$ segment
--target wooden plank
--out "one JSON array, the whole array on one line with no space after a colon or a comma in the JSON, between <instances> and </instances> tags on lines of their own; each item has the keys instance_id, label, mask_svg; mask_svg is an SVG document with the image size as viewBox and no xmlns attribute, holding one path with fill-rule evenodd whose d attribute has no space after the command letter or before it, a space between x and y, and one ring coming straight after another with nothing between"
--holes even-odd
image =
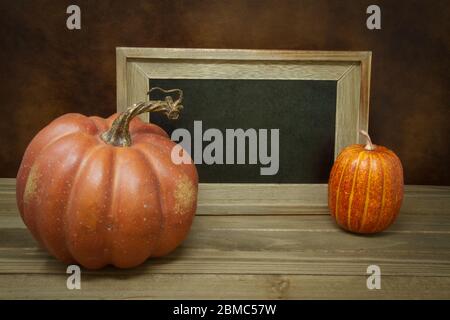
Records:
<instances>
[{"instance_id":1,"label":"wooden plank","mask_svg":"<svg viewBox=\"0 0 450 320\"><path fill-rule=\"evenodd\" d=\"M415 214L435 214L450 215L450 186L432 186L410 185L406 185L404 199L402 206L402 211Z\"/></svg>"},{"instance_id":2,"label":"wooden plank","mask_svg":"<svg viewBox=\"0 0 450 320\"><path fill-rule=\"evenodd\" d=\"M329 216L311 216L200 216L195 219L189 238L176 251L169 256L157 259L151 259L142 266L126 273L167 273L262 274L275 272L281 274L364 275L369 264L378 264L386 275L439 276L450 276L450 216L434 216L402 215L394 226L384 233L373 236L360 236L345 232L336 227ZM64 266L52 258L44 251L36 248L36 244L24 226L17 228L17 222L10 225L4 222L0 236L0 273L64 273ZM108 273L123 272L112 268L101 271Z\"/></svg>"},{"instance_id":3,"label":"wooden plank","mask_svg":"<svg viewBox=\"0 0 450 320\"><path fill-rule=\"evenodd\" d=\"M327 185L323 184L208 184L200 183L197 215L281 215L320 214L329 215L327 200ZM424 186L406 185L402 207L402 213L421 214L450 215L450 186ZM0 214L15 212L16 208L15 201L15 179L0 178Z\"/></svg>"},{"instance_id":4,"label":"wooden plank","mask_svg":"<svg viewBox=\"0 0 450 320\"><path fill-rule=\"evenodd\" d=\"M14 178L0 178L0 196L6 193L11 193L11 192L15 193L16 179Z\"/></svg>"},{"instance_id":5,"label":"wooden plank","mask_svg":"<svg viewBox=\"0 0 450 320\"><path fill-rule=\"evenodd\" d=\"M328 214L326 185L316 184L249 184L199 184L198 215L230 215L267 214L271 215L276 214Z\"/></svg>"},{"instance_id":6,"label":"wooden plank","mask_svg":"<svg viewBox=\"0 0 450 320\"><path fill-rule=\"evenodd\" d=\"M39 249L21 220L15 204L14 179L0 180L0 289L0 298L50 299L59 298L114 298L123 299L146 298L170 299L174 298L283 299L326 298L450 298L450 217L448 213L450 193L448 187L410 186L406 187L405 204L397 222L385 232L371 236L354 235L340 230L326 211L309 211L305 208L313 203L323 206L326 198L326 185L200 185L199 211L206 210L196 217L188 239L173 253L165 257L149 260L138 268L123 271L110 267L96 271L82 270L82 291L66 289L66 266ZM380 265L382 276L382 290L370 290L366 289L367 267L372 264ZM276 208L285 203L292 211L286 215L270 215L269 211Z\"/></svg>"},{"instance_id":7,"label":"wooden plank","mask_svg":"<svg viewBox=\"0 0 450 320\"><path fill-rule=\"evenodd\" d=\"M199 184L198 215L248 215L252 214L259 215L272 215L329 214L327 199L328 186L324 184L300 184L296 185L280 184ZM450 186L426 186L406 185L405 189L401 212L413 214L421 214L450 215Z\"/></svg>"},{"instance_id":8,"label":"wooden plank","mask_svg":"<svg viewBox=\"0 0 450 320\"><path fill-rule=\"evenodd\" d=\"M121 106L121 109L118 109L119 112L125 111L129 107L136 103L147 101L149 100L149 96L147 94L149 90L149 85L148 78L138 65L134 63L128 63L127 66L127 101L126 105ZM149 114L144 112L144 114L137 115L144 121L149 122Z\"/></svg>"},{"instance_id":9,"label":"wooden plank","mask_svg":"<svg viewBox=\"0 0 450 320\"><path fill-rule=\"evenodd\" d=\"M358 126L360 130L361 129L368 131L368 126L370 103L370 96L371 76L371 72L372 54L370 51L361 57L360 64L361 68L360 72L362 81L360 83L360 100L359 118L359 122ZM361 136L359 135L358 139L361 139ZM356 140L361 143L362 140Z\"/></svg>"},{"instance_id":10,"label":"wooden plank","mask_svg":"<svg viewBox=\"0 0 450 320\"><path fill-rule=\"evenodd\" d=\"M363 113L359 110L368 106L359 106L360 96L361 70L354 66L341 77L337 83L336 110L335 141L335 150L334 154L336 158L345 147L359 141L359 126L360 122L359 118ZM365 127L360 129L367 130L368 119L365 119L365 121L361 121Z\"/></svg>"},{"instance_id":11,"label":"wooden plank","mask_svg":"<svg viewBox=\"0 0 450 320\"><path fill-rule=\"evenodd\" d=\"M152 48L130 47L120 47L116 49L129 59L191 59L195 60L200 59L223 60L263 60L282 61L286 60L307 61L362 61L371 57L371 52L367 51L319 51L297 50L270 50L234 49L219 49L175 48Z\"/></svg>"},{"instance_id":12,"label":"wooden plank","mask_svg":"<svg viewBox=\"0 0 450 320\"><path fill-rule=\"evenodd\" d=\"M148 59L144 60L130 59L133 64L137 64L145 73L147 77L147 81L153 79L268 79L291 80L338 80L351 68L356 64L353 62L328 62L294 61L267 61L263 60L253 61L239 61L233 60L229 61L215 60L174 60Z\"/></svg>"},{"instance_id":13,"label":"wooden plank","mask_svg":"<svg viewBox=\"0 0 450 320\"><path fill-rule=\"evenodd\" d=\"M116 108L118 112L123 111L127 105L128 95L131 95L127 91L127 58L124 50L120 48L116 48Z\"/></svg>"},{"instance_id":14,"label":"wooden plank","mask_svg":"<svg viewBox=\"0 0 450 320\"><path fill-rule=\"evenodd\" d=\"M157 299L388 299L450 299L450 278L434 277L392 277L386 276L382 278L380 290L368 290L366 286L367 277L361 276L264 275L236 275L172 274L168 275L158 274L110 275L106 276L88 275L81 274L81 290L67 290L66 285L67 275L0 275L0 299Z\"/></svg>"}]
</instances>

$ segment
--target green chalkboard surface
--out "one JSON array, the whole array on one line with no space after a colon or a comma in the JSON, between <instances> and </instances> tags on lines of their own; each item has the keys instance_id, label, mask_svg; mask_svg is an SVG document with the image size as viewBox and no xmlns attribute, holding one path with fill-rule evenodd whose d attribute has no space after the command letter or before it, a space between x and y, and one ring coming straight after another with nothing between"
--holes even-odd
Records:
<instances>
[{"instance_id":1,"label":"green chalkboard surface","mask_svg":"<svg viewBox=\"0 0 450 320\"><path fill-rule=\"evenodd\" d=\"M194 121L201 121L201 133L210 128L219 129L223 136L223 164L197 164L200 182L207 183L326 183L333 163L334 153L336 95L336 81L290 80L244 80L200 79L150 79L150 87L161 87L167 89L178 88L183 90L184 94L183 104L184 108L178 120L169 120L161 114L151 114L151 122L160 126L171 135L176 128L185 128L191 133L191 154L196 153L194 140L201 141L203 136L198 135L200 122L196 122L198 132L194 132ZM255 131L259 143L267 144L267 155L271 157L271 164L262 164L257 150L257 164L250 164L251 151L255 157L255 149L251 149L246 138L245 154L245 164L237 164L238 151L236 139L234 143L234 160L226 164L227 151L225 144L232 140L227 139L226 129L239 129ZM271 144L272 129L279 129L279 152L277 157ZM261 168L273 166L270 175L261 175ZM202 141L202 149L204 150L211 141ZM160 99L162 95L152 94L151 99ZM267 135L260 134L259 129L267 129ZM275 158L278 158L278 171L275 170Z\"/></svg>"}]
</instances>

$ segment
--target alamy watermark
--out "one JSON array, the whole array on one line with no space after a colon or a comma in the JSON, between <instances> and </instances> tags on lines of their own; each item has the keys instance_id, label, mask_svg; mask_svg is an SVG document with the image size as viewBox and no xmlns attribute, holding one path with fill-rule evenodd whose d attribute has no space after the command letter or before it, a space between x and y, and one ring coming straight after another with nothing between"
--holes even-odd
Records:
<instances>
[{"instance_id":1,"label":"alamy watermark","mask_svg":"<svg viewBox=\"0 0 450 320\"><path fill-rule=\"evenodd\" d=\"M191 163L192 159L195 164L219 165L238 164L261 164L260 175L277 175L279 168L279 141L280 129L260 129L258 130L251 128L245 130L240 128L236 129L225 129L225 133L218 129L214 128L209 128L203 132L203 126L202 121L194 121L193 140L190 132L186 129L180 128L174 130L171 136L172 140L179 143L172 149L171 158L174 164ZM268 149L270 137L270 152ZM203 149L204 142L208 143Z\"/></svg>"},{"instance_id":2,"label":"alamy watermark","mask_svg":"<svg viewBox=\"0 0 450 320\"><path fill-rule=\"evenodd\" d=\"M67 29L72 30L80 30L81 28L81 10L79 6L77 5L69 5L66 10L66 13L69 14L69 15L66 21L66 25Z\"/></svg>"},{"instance_id":3,"label":"alamy watermark","mask_svg":"<svg viewBox=\"0 0 450 320\"><path fill-rule=\"evenodd\" d=\"M381 8L377 5L371 5L367 7L366 12L366 13L371 15L366 19L366 25L369 30L380 30L381 28Z\"/></svg>"},{"instance_id":4,"label":"alamy watermark","mask_svg":"<svg viewBox=\"0 0 450 320\"><path fill-rule=\"evenodd\" d=\"M69 265L67 268L66 273L71 275L67 278L66 284L67 288L67 289L72 290L77 289L77 290L81 289L81 270L79 266L77 265Z\"/></svg>"},{"instance_id":5,"label":"alamy watermark","mask_svg":"<svg viewBox=\"0 0 450 320\"><path fill-rule=\"evenodd\" d=\"M81 30L81 10L79 6L71 4L67 8L65 13L69 15L66 20L66 25L67 29L72 30ZM369 5L366 10L366 14L370 14L369 15L366 21L366 27L370 30L377 30L381 29L381 8L377 5Z\"/></svg>"},{"instance_id":6,"label":"alamy watermark","mask_svg":"<svg viewBox=\"0 0 450 320\"><path fill-rule=\"evenodd\" d=\"M367 268L366 273L371 275L367 278L366 285L369 290L379 289L377 290L381 289L381 270L379 266L377 265L369 265Z\"/></svg>"}]
</instances>

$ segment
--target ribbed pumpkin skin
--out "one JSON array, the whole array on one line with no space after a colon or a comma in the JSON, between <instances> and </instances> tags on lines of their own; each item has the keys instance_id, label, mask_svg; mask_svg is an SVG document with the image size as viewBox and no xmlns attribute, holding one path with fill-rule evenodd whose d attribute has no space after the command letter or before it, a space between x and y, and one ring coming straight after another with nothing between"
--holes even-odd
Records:
<instances>
[{"instance_id":1,"label":"ribbed pumpkin skin","mask_svg":"<svg viewBox=\"0 0 450 320\"><path fill-rule=\"evenodd\" d=\"M135 267L151 256L162 256L175 249L187 235L194 217L197 203L198 175L194 164L175 165L171 160L171 151L174 144L163 130L155 125L145 123L136 117L129 125L133 144L129 147L115 147L100 140L100 135L110 127L117 114L107 119L96 117L88 117L78 114L67 114L55 120L38 133L27 148L17 176L17 202L23 220L33 235L53 256L66 263L77 263L87 268L96 269L110 264L123 268Z\"/></svg>"},{"instance_id":2,"label":"ribbed pumpkin skin","mask_svg":"<svg viewBox=\"0 0 450 320\"><path fill-rule=\"evenodd\" d=\"M363 145L353 145L344 149L335 161L330 175L328 187L328 202L331 213L340 227L352 232L361 233L375 233L386 229L393 223L400 209L403 197L403 170L399 158L390 150L381 146L376 146L375 150L366 150Z\"/></svg>"}]
</instances>

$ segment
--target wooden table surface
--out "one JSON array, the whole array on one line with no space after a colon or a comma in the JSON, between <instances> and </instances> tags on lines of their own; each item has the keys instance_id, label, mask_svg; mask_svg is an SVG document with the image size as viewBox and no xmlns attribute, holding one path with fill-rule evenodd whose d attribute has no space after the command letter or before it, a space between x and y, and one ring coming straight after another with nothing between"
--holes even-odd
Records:
<instances>
[{"instance_id":1,"label":"wooden table surface","mask_svg":"<svg viewBox=\"0 0 450 320\"><path fill-rule=\"evenodd\" d=\"M320 201L309 206L271 197L271 188L261 185L254 193L267 193L266 200L256 202L242 196L238 186L201 185L198 212L188 239L172 254L163 258L149 260L140 267L128 271L110 267L99 271L81 270L81 290L67 290L66 267L38 247L20 218L15 202L15 179L0 179L0 299L90 299L94 298L139 299L297 299L324 298L331 299L354 298L360 299L425 298L450 299L450 187L407 186L402 211L396 223L386 232L372 236L354 235L340 230L330 217L325 204L326 185L318 185L314 196ZM366 285L368 265L378 265L381 270L381 290L369 290ZM236 190L232 199L220 199L221 190Z\"/></svg>"}]
</instances>

